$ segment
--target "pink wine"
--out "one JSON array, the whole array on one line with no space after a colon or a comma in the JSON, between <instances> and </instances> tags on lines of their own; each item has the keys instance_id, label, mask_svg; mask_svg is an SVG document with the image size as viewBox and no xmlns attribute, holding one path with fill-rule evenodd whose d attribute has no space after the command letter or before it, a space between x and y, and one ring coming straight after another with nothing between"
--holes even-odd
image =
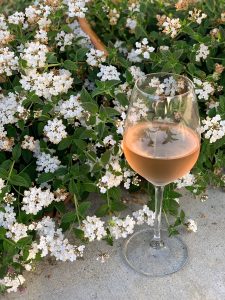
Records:
<instances>
[{"instance_id":1,"label":"pink wine","mask_svg":"<svg viewBox=\"0 0 225 300\"><path fill-rule=\"evenodd\" d=\"M123 141L123 150L126 158L130 166L140 175L155 185L165 185L181 177L191 170L198 158L200 149L200 141L198 135L191 129L180 124L156 122L143 122L128 128L125 133Z\"/></svg>"}]
</instances>

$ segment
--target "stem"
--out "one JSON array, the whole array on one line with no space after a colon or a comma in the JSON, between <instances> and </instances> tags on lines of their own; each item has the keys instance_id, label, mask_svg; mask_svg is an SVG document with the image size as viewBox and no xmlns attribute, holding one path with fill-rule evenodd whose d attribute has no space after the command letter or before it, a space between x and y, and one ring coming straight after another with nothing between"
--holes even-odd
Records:
<instances>
[{"instance_id":1,"label":"stem","mask_svg":"<svg viewBox=\"0 0 225 300\"><path fill-rule=\"evenodd\" d=\"M9 173L7 179L6 185L7 185L10 179L11 175L15 162L16 161L12 161L12 162Z\"/></svg>"},{"instance_id":2,"label":"stem","mask_svg":"<svg viewBox=\"0 0 225 300\"><path fill-rule=\"evenodd\" d=\"M162 240L161 239L161 218L162 206L163 196L164 186L155 186L155 212L154 231L154 236L150 244L151 247L158 249L162 248L164 245Z\"/></svg>"},{"instance_id":3,"label":"stem","mask_svg":"<svg viewBox=\"0 0 225 300\"><path fill-rule=\"evenodd\" d=\"M81 222L80 221L78 207L78 203L76 195L75 194L73 195L74 201L76 212L77 218L79 226L80 228Z\"/></svg>"}]
</instances>

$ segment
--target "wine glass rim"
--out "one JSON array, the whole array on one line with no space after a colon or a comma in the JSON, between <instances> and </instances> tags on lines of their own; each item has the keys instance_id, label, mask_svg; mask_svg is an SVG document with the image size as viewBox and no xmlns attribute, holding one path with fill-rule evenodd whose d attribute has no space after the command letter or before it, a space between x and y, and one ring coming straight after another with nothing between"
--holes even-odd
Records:
<instances>
[{"instance_id":1,"label":"wine glass rim","mask_svg":"<svg viewBox=\"0 0 225 300\"><path fill-rule=\"evenodd\" d=\"M143 80L143 78L146 78L150 76L154 76L158 77L164 75L171 75L183 78L184 79L190 84L190 88L184 93L179 94L171 97L174 98L178 97L182 97L186 96L189 92L190 94L191 89L195 90L194 89L194 84L191 79L184 75L179 74L175 73L163 72L154 72L156 73L151 73L145 74L145 75L138 78L135 82L135 88L141 93L149 97L150 96L154 96L155 98L155 95L148 93L145 92L141 90L138 86L138 82L139 80ZM157 99L160 98L165 98L165 96L163 95L157 95ZM166 97L170 97L172 96L168 96Z\"/></svg>"}]
</instances>

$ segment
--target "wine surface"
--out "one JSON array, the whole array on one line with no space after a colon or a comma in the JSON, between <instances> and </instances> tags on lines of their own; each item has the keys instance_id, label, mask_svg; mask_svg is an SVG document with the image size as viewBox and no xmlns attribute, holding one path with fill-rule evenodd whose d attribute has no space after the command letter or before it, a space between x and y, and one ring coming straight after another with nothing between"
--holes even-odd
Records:
<instances>
[{"instance_id":1,"label":"wine surface","mask_svg":"<svg viewBox=\"0 0 225 300\"><path fill-rule=\"evenodd\" d=\"M191 170L198 158L200 149L200 141L198 135L191 129L180 124L156 122L143 122L128 128L124 134L123 145L123 150L126 158L130 166L134 170L140 175L155 185L165 185L181 177Z\"/></svg>"}]
</instances>

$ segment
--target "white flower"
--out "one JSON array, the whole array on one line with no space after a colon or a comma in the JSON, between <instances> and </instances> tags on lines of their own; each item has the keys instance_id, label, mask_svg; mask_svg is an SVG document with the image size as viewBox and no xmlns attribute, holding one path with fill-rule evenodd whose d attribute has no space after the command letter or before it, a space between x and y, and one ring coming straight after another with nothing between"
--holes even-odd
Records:
<instances>
[{"instance_id":1,"label":"white flower","mask_svg":"<svg viewBox=\"0 0 225 300\"><path fill-rule=\"evenodd\" d=\"M169 50L169 46L160 46L159 49L161 51L168 51Z\"/></svg>"},{"instance_id":2,"label":"white flower","mask_svg":"<svg viewBox=\"0 0 225 300\"><path fill-rule=\"evenodd\" d=\"M209 54L210 52L208 46L207 46L204 44L200 44L199 48L196 53L196 61L199 62L200 62L201 59L205 60Z\"/></svg>"},{"instance_id":3,"label":"white flower","mask_svg":"<svg viewBox=\"0 0 225 300\"><path fill-rule=\"evenodd\" d=\"M67 93L68 91L72 86L73 80L71 76L71 73L67 70L61 69L57 71L53 71L41 73L39 73L34 69L32 69L28 71L26 75L21 75L21 77L20 82L23 88L28 91L34 91L38 97L44 97L45 99L50 100L52 96L56 96L63 93Z\"/></svg>"},{"instance_id":4,"label":"white flower","mask_svg":"<svg viewBox=\"0 0 225 300\"><path fill-rule=\"evenodd\" d=\"M180 18L172 19L168 17L165 17L165 19L161 26L163 28L163 32L167 35L169 35L173 38L179 33L179 29L181 28ZM158 19L159 21L159 18Z\"/></svg>"},{"instance_id":5,"label":"white flower","mask_svg":"<svg viewBox=\"0 0 225 300\"><path fill-rule=\"evenodd\" d=\"M38 30L37 30L35 35L35 39L39 41L40 43L44 43L47 44L48 42L48 38L47 31L42 29Z\"/></svg>"},{"instance_id":6,"label":"white flower","mask_svg":"<svg viewBox=\"0 0 225 300\"><path fill-rule=\"evenodd\" d=\"M40 235L40 240L37 247L41 252L41 256L43 257L49 254L54 257L58 260L65 261L69 260L70 261L75 261L79 257L83 257L83 253L85 246L81 245L82 246L77 246L69 244L68 239L65 239L61 229L57 229L54 221L49 217L45 217L37 223L36 227L39 237Z\"/></svg>"},{"instance_id":7,"label":"white flower","mask_svg":"<svg viewBox=\"0 0 225 300\"><path fill-rule=\"evenodd\" d=\"M149 59L150 57L150 53L154 51L156 49L153 47L151 47L147 44L149 43L147 39L148 38L144 38L141 42L136 42L136 51L135 49L136 54L141 55L146 59Z\"/></svg>"},{"instance_id":8,"label":"white flower","mask_svg":"<svg viewBox=\"0 0 225 300\"><path fill-rule=\"evenodd\" d=\"M18 25L19 24L23 24L25 19L25 16L23 12L18 12L18 11L8 17L8 22L12 24Z\"/></svg>"},{"instance_id":9,"label":"white flower","mask_svg":"<svg viewBox=\"0 0 225 300\"><path fill-rule=\"evenodd\" d=\"M25 282L25 278L21 275L13 276L11 274L7 274L3 279L0 279L0 284L6 286L7 288L7 293L14 292L16 292L17 291L19 286L20 286Z\"/></svg>"},{"instance_id":10,"label":"white flower","mask_svg":"<svg viewBox=\"0 0 225 300\"><path fill-rule=\"evenodd\" d=\"M179 179L173 182L177 183L176 184L178 189L183 188L181 187L192 186L195 182L195 176L193 174L189 173L188 173Z\"/></svg>"},{"instance_id":11,"label":"white flower","mask_svg":"<svg viewBox=\"0 0 225 300\"><path fill-rule=\"evenodd\" d=\"M42 152L35 154L35 157L37 157L37 161L36 162L37 166L36 170L39 172L44 172L46 173L51 172L53 173L60 167L61 163L57 156L51 156L50 154Z\"/></svg>"},{"instance_id":12,"label":"white flower","mask_svg":"<svg viewBox=\"0 0 225 300\"><path fill-rule=\"evenodd\" d=\"M128 1L128 10L132 12L140 12L140 5L139 0L130 0L132 1Z\"/></svg>"},{"instance_id":13,"label":"white flower","mask_svg":"<svg viewBox=\"0 0 225 300\"><path fill-rule=\"evenodd\" d=\"M188 231L197 232L197 224L194 220L190 219L188 219L186 223L187 229Z\"/></svg>"},{"instance_id":14,"label":"white flower","mask_svg":"<svg viewBox=\"0 0 225 300\"><path fill-rule=\"evenodd\" d=\"M31 246L29 250L29 255L28 253L27 261L32 260L34 260L35 259L37 254L38 254L39 250L38 251L38 246L37 242L32 242ZM31 230L30 227L29 230Z\"/></svg>"},{"instance_id":15,"label":"white flower","mask_svg":"<svg viewBox=\"0 0 225 300\"><path fill-rule=\"evenodd\" d=\"M6 185L5 184L5 179L4 181L1 177L0 180L0 192L1 194L2 190Z\"/></svg>"},{"instance_id":16,"label":"white flower","mask_svg":"<svg viewBox=\"0 0 225 300\"><path fill-rule=\"evenodd\" d=\"M137 20L134 18L130 18L128 17L126 21L126 27L130 29L132 31L134 31L137 25Z\"/></svg>"},{"instance_id":17,"label":"white flower","mask_svg":"<svg viewBox=\"0 0 225 300\"><path fill-rule=\"evenodd\" d=\"M103 140L103 144L106 146L109 145L113 146L117 143L116 142L113 138L112 135L110 135L106 136Z\"/></svg>"},{"instance_id":18,"label":"white flower","mask_svg":"<svg viewBox=\"0 0 225 300\"><path fill-rule=\"evenodd\" d=\"M142 61L142 59L136 51L136 49L133 49L128 53L127 58L130 62L132 62L137 63Z\"/></svg>"},{"instance_id":19,"label":"white flower","mask_svg":"<svg viewBox=\"0 0 225 300\"><path fill-rule=\"evenodd\" d=\"M107 16L109 19L110 26L111 25L113 26L116 25L120 16L120 13L116 10L118 9L114 8L110 10Z\"/></svg>"},{"instance_id":20,"label":"white flower","mask_svg":"<svg viewBox=\"0 0 225 300\"><path fill-rule=\"evenodd\" d=\"M88 239L90 242L96 240L100 240L106 236L106 231L104 227L104 222L100 220L101 219L95 216L89 217L91 216L87 216L85 220L82 221L81 229L82 229L84 233L84 237Z\"/></svg>"},{"instance_id":21,"label":"white flower","mask_svg":"<svg viewBox=\"0 0 225 300\"><path fill-rule=\"evenodd\" d=\"M0 74L6 74L7 76L11 76L13 73L13 71L17 71L18 69L18 57L14 55L16 54L14 52L10 51L8 47L3 47L5 48L0 48Z\"/></svg>"},{"instance_id":22,"label":"white flower","mask_svg":"<svg viewBox=\"0 0 225 300\"><path fill-rule=\"evenodd\" d=\"M127 189L129 189L131 183L138 186L139 185L139 181L138 177L135 172L129 169L125 168L123 170L123 175L124 187Z\"/></svg>"},{"instance_id":23,"label":"white flower","mask_svg":"<svg viewBox=\"0 0 225 300\"><path fill-rule=\"evenodd\" d=\"M20 239L28 236L27 233L28 227L24 224L16 222L15 223L11 225L8 229L10 231L7 231L6 236L7 238L11 238L12 240L16 242L20 240Z\"/></svg>"},{"instance_id":24,"label":"white flower","mask_svg":"<svg viewBox=\"0 0 225 300\"><path fill-rule=\"evenodd\" d=\"M28 190L24 190L24 196L22 200L22 204L23 204L21 209L27 213L25 214L31 214L35 215L44 208L49 206L53 201L59 202L61 199L55 196L49 189L43 190L41 188L33 187Z\"/></svg>"},{"instance_id":25,"label":"white flower","mask_svg":"<svg viewBox=\"0 0 225 300\"><path fill-rule=\"evenodd\" d=\"M125 219L121 219L117 217L113 216L111 220L107 223L109 224L108 228L110 232L111 235L116 239L122 238L126 238L128 235L133 233L134 229L135 222L133 218L128 215Z\"/></svg>"},{"instance_id":26,"label":"white flower","mask_svg":"<svg viewBox=\"0 0 225 300\"><path fill-rule=\"evenodd\" d=\"M55 39L57 42L57 46L61 47L60 48L60 51L65 51L65 47L71 45L72 45L73 40L75 37L73 33L66 33L63 31L62 31L58 33Z\"/></svg>"},{"instance_id":27,"label":"white flower","mask_svg":"<svg viewBox=\"0 0 225 300\"><path fill-rule=\"evenodd\" d=\"M145 75L145 73L141 71L140 67L135 66L131 66L129 69L129 73L130 72L132 76L135 81L139 79L140 77L144 77Z\"/></svg>"},{"instance_id":28,"label":"white flower","mask_svg":"<svg viewBox=\"0 0 225 300\"><path fill-rule=\"evenodd\" d=\"M225 120L221 120L221 116L219 115L217 115L212 118L211 119L208 115L206 119L202 121L201 133L204 133L205 138L210 140L210 143L213 143L222 138L225 134Z\"/></svg>"},{"instance_id":29,"label":"white flower","mask_svg":"<svg viewBox=\"0 0 225 300\"><path fill-rule=\"evenodd\" d=\"M100 72L98 73L97 74L98 77L101 78L101 81L114 80L120 80L120 74L117 70L115 66L110 65L106 66L107 65L101 65L100 68Z\"/></svg>"},{"instance_id":30,"label":"white flower","mask_svg":"<svg viewBox=\"0 0 225 300\"><path fill-rule=\"evenodd\" d=\"M80 94L75 95L77 96L71 95L70 98L67 100L61 100L55 108L55 111L59 113L63 118L69 120L69 119L73 119L75 118L79 120L83 117L85 111L84 110L81 104L80 99Z\"/></svg>"},{"instance_id":31,"label":"white flower","mask_svg":"<svg viewBox=\"0 0 225 300\"><path fill-rule=\"evenodd\" d=\"M96 50L93 48L91 48L89 52L86 54L87 58L86 62L91 66L93 67L97 67L97 66L101 65L101 63L106 61L106 57L104 51Z\"/></svg>"},{"instance_id":32,"label":"white flower","mask_svg":"<svg viewBox=\"0 0 225 300\"><path fill-rule=\"evenodd\" d=\"M19 105L17 97L19 96L15 94L10 92L9 94L5 96L2 93L0 96L0 124L4 125L9 124L13 124L17 122L18 120L15 116L15 115L18 110L18 105Z\"/></svg>"},{"instance_id":33,"label":"white flower","mask_svg":"<svg viewBox=\"0 0 225 300\"><path fill-rule=\"evenodd\" d=\"M77 17L84 18L86 13L88 9L86 6L86 2L87 3L91 0L64 0L64 2L68 7L68 12L67 12L69 17Z\"/></svg>"},{"instance_id":34,"label":"white flower","mask_svg":"<svg viewBox=\"0 0 225 300\"><path fill-rule=\"evenodd\" d=\"M118 40L117 39L114 45L115 48L118 49L119 52L125 54L127 54L128 51L126 47L125 46L125 42Z\"/></svg>"},{"instance_id":35,"label":"white flower","mask_svg":"<svg viewBox=\"0 0 225 300\"><path fill-rule=\"evenodd\" d=\"M129 120L131 123L135 123L140 120L146 118L149 110L149 107L148 107L143 99L137 98L137 99L133 104L129 111Z\"/></svg>"},{"instance_id":36,"label":"white flower","mask_svg":"<svg viewBox=\"0 0 225 300\"><path fill-rule=\"evenodd\" d=\"M190 15L188 19L192 20L192 21L197 23L200 24L201 24L203 19L207 17L208 16L204 13L202 13L202 11L195 8L194 7L194 11L189 11L189 15Z\"/></svg>"},{"instance_id":37,"label":"white flower","mask_svg":"<svg viewBox=\"0 0 225 300\"><path fill-rule=\"evenodd\" d=\"M144 205L143 208L133 213L133 217L136 219L136 223L139 225L146 223L151 226L153 226L154 225L155 213L149 209L147 205Z\"/></svg>"},{"instance_id":38,"label":"white flower","mask_svg":"<svg viewBox=\"0 0 225 300\"><path fill-rule=\"evenodd\" d=\"M88 48L92 48L93 46L91 42L90 38L81 28L77 20L74 20L73 23L69 24L68 26L73 30L74 36L75 36L77 40L76 43L83 47Z\"/></svg>"},{"instance_id":39,"label":"white flower","mask_svg":"<svg viewBox=\"0 0 225 300\"><path fill-rule=\"evenodd\" d=\"M26 135L25 134L24 139L21 144L21 148L23 149L27 149L35 153L36 154L38 154L40 151L40 144L39 140L35 140L34 137Z\"/></svg>"},{"instance_id":40,"label":"white flower","mask_svg":"<svg viewBox=\"0 0 225 300\"><path fill-rule=\"evenodd\" d=\"M214 92L214 88L211 83L207 82L208 81L203 82L199 79L194 78L193 80L195 84L196 88L195 87L195 92L199 99L202 100L200 99L208 100L211 94L212 95Z\"/></svg>"},{"instance_id":41,"label":"white flower","mask_svg":"<svg viewBox=\"0 0 225 300\"><path fill-rule=\"evenodd\" d=\"M54 118L53 120L50 120L46 123L48 124L44 126L44 133L52 143L57 144L64 138L67 136L67 132L65 131L66 127L63 124L61 119Z\"/></svg>"},{"instance_id":42,"label":"white flower","mask_svg":"<svg viewBox=\"0 0 225 300\"><path fill-rule=\"evenodd\" d=\"M15 223L16 221L16 213L14 211L14 207L9 204L6 204L4 207L4 211L0 211L0 227L7 229L11 228L14 222Z\"/></svg>"},{"instance_id":43,"label":"white flower","mask_svg":"<svg viewBox=\"0 0 225 300\"><path fill-rule=\"evenodd\" d=\"M47 57L46 56L46 55L49 51L46 45L42 44L38 41L36 42L28 42L25 46L23 53L20 54L21 58L27 62L28 69L29 68L42 68L45 66Z\"/></svg>"}]
</instances>

